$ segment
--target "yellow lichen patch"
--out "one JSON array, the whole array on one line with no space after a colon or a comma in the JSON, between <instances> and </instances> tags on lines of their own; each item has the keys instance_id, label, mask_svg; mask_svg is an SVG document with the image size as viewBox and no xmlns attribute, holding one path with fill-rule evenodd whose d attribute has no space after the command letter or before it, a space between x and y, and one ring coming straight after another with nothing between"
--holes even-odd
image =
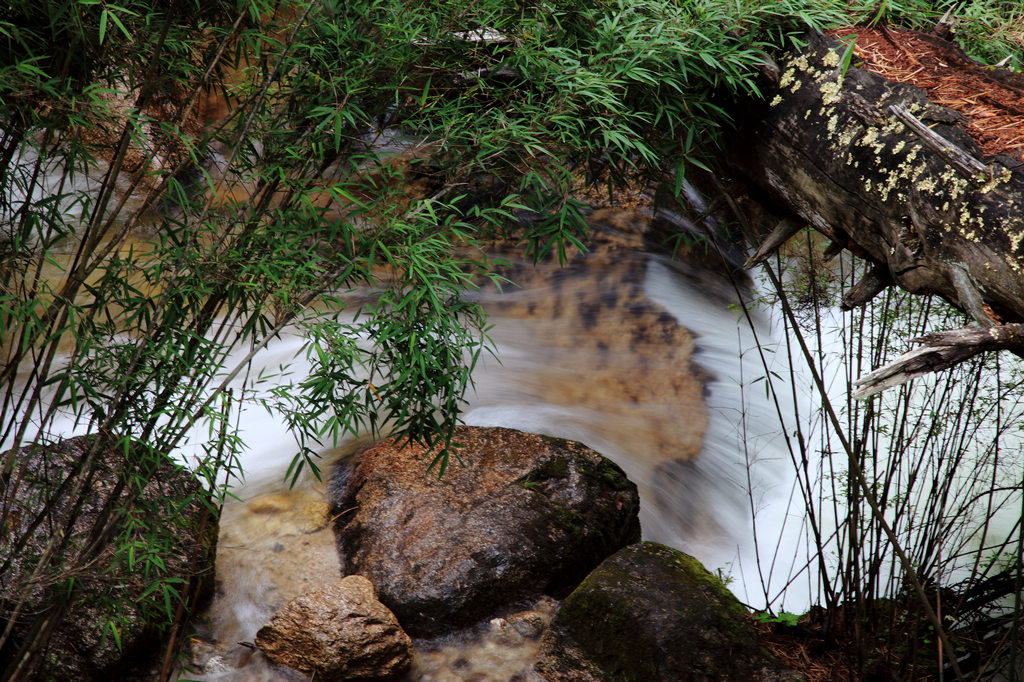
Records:
<instances>
[{"instance_id":1,"label":"yellow lichen patch","mask_svg":"<svg viewBox=\"0 0 1024 682\"><path fill-rule=\"evenodd\" d=\"M835 77L835 72L832 70L819 70L811 68L806 72L813 78L815 82L820 83ZM840 81L841 83L841 76Z\"/></svg>"},{"instance_id":2,"label":"yellow lichen patch","mask_svg":"<svg viewBox=\"0 0 1024 682\"><path fill-rule=\"evenodd\" d=\"M827 107L836 103L840 100L841 87L839 83L834 81L823 84L821 87L822 101Z\"/></svg>"},{"instance_id":3,"label":"yellow lichen patch","mask_svg":"<svg viewBox=\"0 0 1024 682\"><path fill-rule=\"evenodd\" d=\"M959 221L961 229L960 231L964 238L970 241L979 241L975 229L984 230L984 223L980 216L972 214L966 205L961 208L959 217Z\"/></svg>"},{"instance_id":4,"label":"yellow lichen patch","mask_svg":"<svg viewBox=\"0 0 1024 682\"><path fill-rule=\"evenodd\" d=\"M974 241L975 234L973 230L969 229L971 218L970 212L966 206L961 208L960 217L960 225L964 228L961 233L967 240Z\"/></svg>"},{"instance_id":5,"label":"yellow lichen patch","mask_svg":"<svg viewBox=\"0 0 1024 682\"><path fill-rule=\"evenodd\" d=\"M776 95L772 100L769 105L773 107L781 103L783 99L780 95Z\"/></svg>"},{"instance_id":6,"label":"yellow lichen patch","mask_svg":"<svg viewBox=\"0 0 1024 682\"><path fill-rule=\"evenodd\" d=\"M842 148L846 148L850 146L856 138L859 132L858 126L850 126L842 131L839 136L839 143ZM852 154L849 160L852 161Z\"/></svg>"},{"instance_id":7,"label":"yellow lichen patch","mask_svg":"<svg viewBox=\"0 0 1024 682\"><path fill-rule=\"evenodd\" d=\"M838 67L840 62L839 56L837 52L833 50L829 50L824 56L822 60L825 65L829 67Z\"/></svg>"},{"instance_id":8,"label":"yellow lichen patch","mask_svg":"<svg viewBox=\"0 0 1024 682\"><path fill-rule=\"evenodd\" d=\"M795 79L795 70L792 68L788 68L782 75L779 82L779 88L782 89L788 87Z\"/></svg>"},{"instance_id":9,"label":"yellow lichen patch","mask_svg":"<svg viewBox=\"0 0 1024 682\"><path fill-rule=\"evenodd\" d=\"M865 132L859 143L860 145L866 147L874 145L876 143L878 136L878 129L870 127L865 130Z\"/></svg>"},{"instance_id":10,"label":"yellow lichen patch","mask_svg":"<svg viewBox=\"0 0 1024 682\"><path fill-rule=\"evenodd\" d=\"M905 179L915 183L926 169L923 165L914 166L914 162L920 150L919 145L913 145L901 163L896 167L887 172L884 185L880 184L878 187L882 200L886 201L890 193L897 188L901 180ZM929 191L934 190L937 186L934 179L928 178L926 182L921 185L922 189ZM870 145L877 151L881 151L885 146L876 141ZM897 153L906 147L902 141L892 150ZM900 193L896 196L901 202L906 201L906 193ZM864 139L869 140L874 138L874 129L871 136L866 135Z\"/></svg>"},{"instance_id":11,"label":"yellow lichen patch","mask_svg":"<svg viewBox=\"0 0 1024 682\"><path fill-rule=\"evenodd\" d=\"M826 126L829 133L834 135L836 128L838 124L838 115L834 115L829 118Z\"/></svg>"},{"instance_id":12,"label":"yellow lichen patch","mask_svg":"<svg viewBox=\"0 0 1024 682\"><path fill-rule=\"evenodd\" d=\"M1009 234L1011 250L1010 248L1010 252L1016 252L1020 244L1024 238L1024 231L1020 231L1018 232Z\"/></svg>"},{"instance_id":13,"label":"yellow lichen patch","mask_svg":"<svg viewBox=\"0 0 1024 682\"><path fill-rule=\"evenodd\" d=\"M920 146L915 144L911 148L906 157L905 163L909 165L913 164L921 150ZM925 165L923 163L915 169L915 178L926 170Z\"/></svg>"},{"instance_id":14,"label":"yellow lichen patch","mask_svg":"<svg viewBox=\"0 0 1024 682\"><path fill-rule=\"evenodd\" d=\"M940 175L940 179L949 189L949 197L954 200L966 195L969 186L967 181L959 176L955 170L949 169Z\"/></svg>"},{"instance_id":15,"label":"yellow lichen patch","mask_svg":"<svg viewBox=\"0 0 1024 682\"><path fill-rule=\"evenodd\" d=\"M880 194L880 197L883 202L887 201L890 193L896 186L899 181L901 176L899 167L896 169L891 171L887 174L886 181L884 185L879 186L878 190Z\"/></svg>"},{"instance_id":16,"label":"yellow lichen patch","mask_svg":"<svg viewBox=\"0 0 1024 682\"><path fill-rule=\"evenodd\" d=\"M967 227L970 223L971 215L968 207L965 205L961 207L959 217L959 224L963 227Z\"/></svg>"},{"instance_id":17,"label":"yellow lichen patch","mask_svg":"<svg viewBox=\"0 0 1024 682\"><path fill-rule=\"evenodd\" d=\"M1012 174L1010 170L1004 167L1000 173L992 173L984 184L979 190L979 192L984 194L989 192L996 188L1000 184L1009 181L1012 176ZM990 173L992 170L990 166Z\"/></svg>"},{"instance_id":18,"label":"yellow lichen patch","mask_svg":"<svg viewBox=\"0 0 1024 682\"><path fill-rule=\"evenodd\" d=\"M903 124L897 119L893 118L889 118L881 129L886 133L892 135L896 135L902 132Z\"/></svg>"}]
</instances>

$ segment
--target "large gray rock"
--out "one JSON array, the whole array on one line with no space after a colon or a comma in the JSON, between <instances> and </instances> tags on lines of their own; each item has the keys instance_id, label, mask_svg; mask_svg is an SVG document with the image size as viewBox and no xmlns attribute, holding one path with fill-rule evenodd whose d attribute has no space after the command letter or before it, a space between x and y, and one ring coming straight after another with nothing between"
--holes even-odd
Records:
<instances>
[{"instance_id":1,"label":"large gray rock","mask_svg":"<svg viewBox=\"0 0 1024 682\"><path fill-rule=\"evenodd\" d=\"M761 649L745 609L717 578L708 572L697 560L674 549L652 542L645 542L625 548L601 564L565 600L551 627L544 635L536 668L540 675L551 682L648 682L652 680L741 682L797 680L802 679L780 665Z\"/></svg>"},{"instance_id":2,"label":"large gray rock","mask_svg":"<svg viewBox=\"0 0 1024 682\"><path fill-rule=\"evenodd\" d=\"M503 606L532 596L567 593L594 567L619 548L639 539L637 489L614 463L579 443L500 428L459 427L454 440L459 445L450 465L442 478L425 470L434 457L419 446L400 448L390 439L365 451L354 465L341 469L332 484L331 502L344 574L363 574L373 582L379 597L412 635L433 635L473 622Z\"/></svg>"},{"instance_id":3,"label":"large gray rock","mask_svg":"<svg viewBox=\"0 0 1024 682\"><path fill-rule=\"evenodd\" d=\"M349 680L388 680L404 674L411 665L412 643L392 613L376 599L372 584L363 576L349 576L338 582L298 597L287 604L274 615L269 623L257 632L255 643L273 661L294 668L325 682L341 682Z\"/></svg>"},{"instance_id":4,"label":"large gray rock","mask_svg":"<svg viewBox=\"0 0 1024 682\"><path fill-rule=\"evenodd\" d=\"M112 444L98 451L94 476L79 501L69 497L70 476L90 451L94 436L78 436L47 447L24 447L16 454L16 466L24 472L13 481L0 481L0 508L8 509L0 535L0 566L8 565L0 577L0 629L8 624L19 601L24 600L7 646L0 654L0 670L10 666L44 614L64 600L71 600L52 634L43 660L33 673L18 674L17 678L73 681L121 679L134 667L151 665L160 652L160 637L170 618L164 613L164 587L179 590L190 584L188 610L197 608L212 595L218 522L208 503L208 495L195 476L164 455L133 445L128 449ZM67 559L82 551L93 526L107 505L120 519L112 536L84 567L67 565ZM60 533L71 518L70 539L53 564L30 581L39 559L51 538ZM56 490L57 496L24 545L12 554L14 540L25 535ZM117 483L124 476L142 490L133 501ZM157 553L148 562L146 552ZM112 634L117 631L120 647Z\"/></svg>"}]
</instances>

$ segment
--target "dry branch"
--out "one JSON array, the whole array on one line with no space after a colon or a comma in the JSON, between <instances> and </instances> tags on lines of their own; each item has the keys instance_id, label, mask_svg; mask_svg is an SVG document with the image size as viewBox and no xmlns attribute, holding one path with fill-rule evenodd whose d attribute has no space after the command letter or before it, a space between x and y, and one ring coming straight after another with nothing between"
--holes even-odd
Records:
<instances>
[{"instance_id":1,"label":"dry branch","mask_svg":"<svg viewBox=\"0 0 1024 682\"><path fill-rule=\"evenodd\" d=\"M899 385L918 376L952 367L983 352L1007 349L1016 350L1024 347L1024 324L1014 323L984 328L974 327L931 333L912 340L925 345L900 356L897 360L867 374L855 382L853 396L857 398L866 398L888 388Z\"/></svg>"}]
</instances>

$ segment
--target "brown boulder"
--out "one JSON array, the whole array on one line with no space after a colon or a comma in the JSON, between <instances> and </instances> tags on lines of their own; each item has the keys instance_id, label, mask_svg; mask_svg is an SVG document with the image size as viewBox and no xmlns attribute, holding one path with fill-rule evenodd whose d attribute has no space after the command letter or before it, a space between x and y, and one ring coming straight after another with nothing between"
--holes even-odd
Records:
<instances>
[{"instance_id":1,"label":"brown boulder","mask_svg":"<svg viewBox=\"0 0 1024 682\"><path fill-rule=\"evenodd\" d=\"M401 629L396 618L375 596L372 584L363 576L349 576L335 583L298 597L282 607L256 635L255 644L273 661L315 676L317 680L340 682L347 680L384 680L396 678L407 671L411 663L412 644L409 636Z\"/></svg>"},{"instance_id":2,"label":"brown boulder","mask_svg":"<svg viewBox=\"0 0 1024 682\"><path fill-rule=\"evenodd\" d=\"M418 445L399 448L394 440L383 441L364 452L355 464L339 469L331 487L331 502L344 574L363 574L373 582L380 598L412 635L433 635L473 622L506 605L544 593L565 594L608 555L640 538L637 488L615 464L582 444L500 428L458 427L450 468L440 477L426 470L434 455Z\"/></svg>"}]
</instances>

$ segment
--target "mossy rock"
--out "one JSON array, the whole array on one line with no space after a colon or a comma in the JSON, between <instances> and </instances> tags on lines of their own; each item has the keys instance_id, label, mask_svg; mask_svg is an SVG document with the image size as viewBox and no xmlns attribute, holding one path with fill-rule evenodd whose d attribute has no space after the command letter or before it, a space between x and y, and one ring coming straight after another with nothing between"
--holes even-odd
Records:
<instances>
[{"instance_id":1,"label":"mossy rock","mask_svg":"<svg viewBox=\"0 0 1024 682\"><path fill-rule=\"evenodd\" d=\"M744 608L719 579L707 571L697 560L679 551L654 542L644 542L624 548L603 562L567 597L544 639L536 669L548 681L590 682L671 680L675 682L702 681L799 680L799 676L783 667L762 650Z\"/></svg>"},{"instance_id":2,"label":"mossy rock","mask_svg":"<svg viewBox=\"0 0 1024 682\"><path fill-rule=\"evenodd\" d=\"M387 440L368 449L353 463L338 469L329 491L344 574L363 574L372 581L382 602L395 613L404 628L412 635L433 636L473 623L503 607L544 594L560 597L570 592L598 564L619 549L640 539L637 488L615 464L580 443L503 428L458 427L454 440L458 457L441 478L425 470L434 455L423 447Z\"/></svg>"},{"instance_id":3,"label":"mossy rock","mask_svg":"<svg viewBox=\"0 0 1024 682\"><path fill-rule=\"evenodd\" d=\"M0 533L0 564L9 563L0 580L0 627L9 623L16 606L24 598L25 602L13 624L12 636L0 653L0 669L10 667L41 616L66 603L64 615L54 629L43 659L34 670L17 678L62 681L129 679L136 668L150 666L160 653L160 639L170 620L164 609L163 588L182 590L188 585L191 597L185 615L201 606L212 596L218 524L207 492L194 475L166 455L134 443L127 448L111 441L97 446L93 476L79 501L61 492L62 485L69 489L80 464L88 458L97 436L79 436L46 446L25 446L16 455L22 474L17 485L0 485L0 503L10 509ZM71 570L61 562L80 551L107 506L116 515L111 538L102 544L88 565ZM35 581L30 577L53 534L70 525L70 537L58 560ZM34 530L31 524L57 490L48 512ZM11 540L27 534L27 543L13 556ZM159 553L148 567L142 556L143 548ZM123 488L117 482L123 478L135 482ZM136 547L131 554L115 545ZM132 486L142 489L129 498ZM116 628L120 643L112 636Z\"/></svg>"}]
</instances>

